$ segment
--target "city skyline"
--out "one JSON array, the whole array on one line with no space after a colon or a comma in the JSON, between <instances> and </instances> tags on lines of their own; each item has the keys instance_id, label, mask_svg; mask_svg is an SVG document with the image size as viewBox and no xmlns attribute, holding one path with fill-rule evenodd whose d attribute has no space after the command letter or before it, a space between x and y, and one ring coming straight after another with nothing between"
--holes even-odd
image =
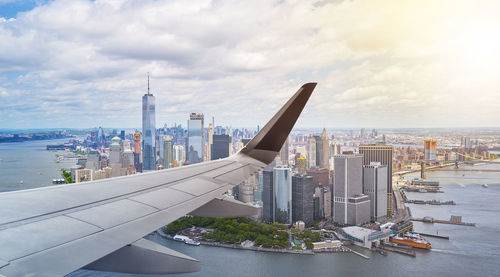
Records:
<instances>
[{"instance_id":1,"label":"city skyline","mask_svg":"<svg viewBox=\"0 0 500 277\"><path fill-rule=\"evenodd\" d=\"M13 0L0 2L0 40L9 42L0 46L0 125L4 128L46 128L107 126L140 127L140 104L136 99L145 93L147 71L151 72L151 84L157 98L157 122L184 123L186 115L194 111L203 112L208 118L215 116L218 121L239 126L254 126L269 119L275 109L285 102L289 91L308 81L317 81L319 85L305 116L297 121L297 127L340 128L371 126L375 128L498 126L500 103L496 95L500 85L495 75L500 63L496 50L499 46L496 11L498 3L457 3L449 1L409 3L372 1L368 3L341 1L310 3L282 2L275 4L264 1L251 4L202 1L191 2L188 8L176 1L110 3L81 1L21 2ZM284 15L288 16L286 21L276 20Z\"/></svg>"}]
</instances>

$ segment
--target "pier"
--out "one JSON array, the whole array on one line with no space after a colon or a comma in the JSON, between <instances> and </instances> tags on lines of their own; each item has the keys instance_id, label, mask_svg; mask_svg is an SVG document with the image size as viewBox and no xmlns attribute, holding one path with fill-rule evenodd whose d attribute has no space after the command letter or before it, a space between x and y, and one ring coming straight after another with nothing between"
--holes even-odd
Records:
<instances>
[{"instance_id":1,"label":"pier","mask_svg":"<svg viewBox=\"0 0 500 277\"><path fill-rule=\"evenodd\" d=\"M404 247L391 245L385 244L378 246L378 249L381 249L387 251L394 252L405 255L413 257L416 257L416 251L411 248Z\"/></svg>"},{"instance_id":2,"label":"pier","mask_svg":"<svg viewBox=\"0 0 500 277\"><path fill-rule=\"evenodd\" d=\"M445 236L434 234L430 234L424 233L414 232L414 233L424 236L436 238L445 239L449 240L449 236Z\"/></svg>"},{"instance_id":3,"label":"pier","mask_svg":"<svg viewBox=\"0 0 500 277\"><path fill-rule=\"evenodd\" d=\"M416 204L420 204L425 205L425 204L432 205L455 205L457 204L453 201L444 201L442 202L438 200L425 200L427 201L421 200L405 200L406 203Z\"/></svg>"},{"instance_id":4,"label":"pier","mask_svg":"<svg viewBox=\"0 0 500 277\"><path fill-rule=\"evenodd\" d=\"M435 219L431 217L417 218L411 218L412 221L418 221L426 223L433 223L450 224L455 225L470 226L475 227L476 225L477 224L473 223L462 222L462 220L461 216L451 216L450 220L441 220Z\"/></svg>"}]
</instances>

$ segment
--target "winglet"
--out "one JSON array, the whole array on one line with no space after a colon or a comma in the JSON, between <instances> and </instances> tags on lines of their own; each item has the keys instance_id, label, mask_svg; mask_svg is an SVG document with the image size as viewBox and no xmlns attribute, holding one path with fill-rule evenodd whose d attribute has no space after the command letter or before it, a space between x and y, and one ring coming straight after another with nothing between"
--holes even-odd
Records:
<instances>
[{"instance_id":1,"label":"winglet","mask_svg":"<svg viewBox=\"0 0 500 277\"><path fill-rule=\"evenodd\" d=\"M317 83L306 83L299 89L260 131L239 153L249 156L262 162L268 164L272 162L283 145L314 89Z\"/></svg>"}]
</instances>

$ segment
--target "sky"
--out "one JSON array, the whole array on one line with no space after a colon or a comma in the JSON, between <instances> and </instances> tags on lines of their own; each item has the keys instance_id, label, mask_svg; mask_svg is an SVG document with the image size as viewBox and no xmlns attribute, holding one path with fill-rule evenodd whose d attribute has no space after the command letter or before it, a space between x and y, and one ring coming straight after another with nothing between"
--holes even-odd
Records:
<instances>
[{"instance_id":1,"label":"sky","mask_svg":"<svg viewBox=\"0 0 500 277\"><path fill-rule=\"evenodd\" d=\"M180 124L185 126L190 112L203 112L207 122L214 116L216 125L252 127L263 124L306 82L318 82L317 87L297 123L297 127L359 128L500 127L500 30L500 1L383 0L357 1L271 1L267 0L239 1L198 0L182 1L99 1L35 1L0 0L0 128L83 128L99 126L107 127L140 128L142 96L147 90L147 76L149 71L151 91L156 97L156 126Z\"/></svg>"}]
</instances>

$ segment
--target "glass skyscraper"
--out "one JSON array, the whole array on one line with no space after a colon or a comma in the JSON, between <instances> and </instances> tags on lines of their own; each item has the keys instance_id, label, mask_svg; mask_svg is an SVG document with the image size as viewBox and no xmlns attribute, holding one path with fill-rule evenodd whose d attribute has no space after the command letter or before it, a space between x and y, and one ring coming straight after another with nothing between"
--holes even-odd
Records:
<instances>
[{"instance_id":1,"label":"glass skyscraper","mask_svg":"<svg viewBox=\"0 0 500 277\"><path fill-rule=\"evenodd\" d=\"M273 209L274 207L273 216L273 222L277 222L285 224L292 224L292 181L291 170L287 167L280 166L274 168L273 172L274 177L273 184Z\"/></svg>"},{"instance_id":2,"label":"glass skyscraper","mask_svg":"<svg viewBox=\"0 0 500 277\"><path fill-rule=\"evenodd\" d=\"M148 78L148 92L144 95L142 99L143 105L142 109L143 115L142 120L143 140L143 170L155 170L156 154L155 138L156 136L155 129L155 97L150 93L149 88L149 75Z\"/></svg>"},{"instance_id":3,"label":"glass skyscraper","mask_svg":"<svg viewBox=\"0 0 500 277\"><path fill-rule=\"evenodd\" d=\"M205 142L204 135L204 115L201 113L191 113L188 122L188 136L186 142L186 159L188 163L193 164L198 163L203 161L204 153L204 146Z\"/></svg>"}]
</instances>

